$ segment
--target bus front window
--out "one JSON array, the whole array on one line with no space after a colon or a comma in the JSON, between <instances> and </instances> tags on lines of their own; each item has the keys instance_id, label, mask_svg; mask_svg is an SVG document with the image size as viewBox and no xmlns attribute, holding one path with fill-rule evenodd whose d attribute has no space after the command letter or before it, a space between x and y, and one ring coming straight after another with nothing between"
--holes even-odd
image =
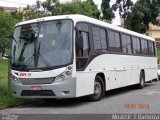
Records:
<instances>
[{"instance_id":1,"label":"bus front window","mask_svg":"<svg viewBox=\"0 0 160 120\"><path fill-rule=\"evenodd\" d=\"M42 22L29 24L18 26L16 27L14 33L14 39L15 39L12 44L12 51L11 55L12 57L11 62L11 66L15 68L35 69L59 67L65 65L70 64L72 61L73 56L72 55L72 21L70 20L56 20L52 21ZM14 41L16 40L17 42Z\"/></svg>"}]
</instances>

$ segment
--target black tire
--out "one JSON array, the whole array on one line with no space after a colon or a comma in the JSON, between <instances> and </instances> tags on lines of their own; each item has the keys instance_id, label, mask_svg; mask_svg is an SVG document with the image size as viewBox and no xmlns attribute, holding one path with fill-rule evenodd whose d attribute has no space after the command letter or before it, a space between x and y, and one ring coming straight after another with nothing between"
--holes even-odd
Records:
<instances>
[{"instance_id":1,"label":"black tire","mask_svg":"<svg viewBox=\"0 0 160 120\"><path fill-rule=\"evenodd\" d=\"M159 80L159 78L157 78L152 81L158 82Z\"/></svg>"},{"instance_id":2,"label":"black tire","mask_svg":"<svg viewBox=\"0 0 160 120\"><path fill-rule=\"evenodd\" d=\"M160 77L159 74L156 80L157 82L160 81Z\"/></svg>"},{"instance_id":3,"label":"black tire","mask_svg":"<svg viewBox=\"0 0 160 120\"><path fill-rule=\"evenodd\" d=\"M144 88L145 82L145 77L143 72L141 70L140 75L140 77L138 87L140 89Z\"/></svg>"},{"instance_id":4,"label":"black tire","mask_svg":"<svg viewBox=\"0 0 160 120\"><path fill-rule=\"evenodd\" d=\"M149 83L152 83L153 81L154 80L150 80Z\"/></svg>"},{"instance_id":5,"label":"black tire","mask_svg":"<svg viewBox=\"0 0 160 120\"><path fill-rule=\"evenodd\" d=\"M90 95L89 96L89 100L92 101L97 101L101 100L101 99L104 95L105 94L104 83L101 77L97 76L96 75L95 81L94 90L94 94Z\"/></svg>"}]
</instances>

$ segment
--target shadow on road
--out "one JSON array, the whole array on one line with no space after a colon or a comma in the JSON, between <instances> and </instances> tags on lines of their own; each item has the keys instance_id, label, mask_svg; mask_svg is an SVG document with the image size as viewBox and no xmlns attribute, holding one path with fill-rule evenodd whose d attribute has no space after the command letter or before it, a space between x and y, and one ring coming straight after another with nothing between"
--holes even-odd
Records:
<instances>
[{"instance_id":1,"label":"shadow on road","mask_svg":"<svg viewBox=\"0 0 160 120\"><path fill-rule=\"evenodd\" d=\"M56 108L64 107L62 108L66 107L68 108L69 107L74 107L75 106L76 107L82 105L88 104L88 101L86 97L81 97L79 98L62 99L43 99L38 101L38 102L31 105L33 107L58 107Z\"/></svg>"},{"instance_id":2,"label":"shadow on road","mask_svg":"<svg viewBox=\"0 0 160 120\"><path fill-rule=\"evenodd\" d=\"M92 104L92 102L88 102L90 101L86 98L88 97L80 97L80 98L64 99L48 99L38 100L37 102L32 104L33 105L28 105L25 107L38 107L36 108L41 107L54 107L59 108L64 107L62 108L67 107L67 108L70 107L76 107L82 105L88 104ZM122 95L127 93L135 91L139 91L141 89L137 89L137 86L135 85L131 86L130 86L116 89L108 91L106 93L105 97L102 99L106 99L117 96L118 95L122 94ZM145 88L143 89L151 87L155 84L146 83L145 86Z\"/></svg>"},{"instance_id":3,"label":"shadow on road","mask_svg":"<svg viewBox=\"0 0 160 120\"><path fill-rule=\"evenodd\" d=\"M110 90L105 92L105 96L104 99L110 97L111 97L122 94L123 96L123 94L135 91L137 91L142 90L138 88L137 89L137 85L131 85L133 86L129 86L116 89ZM155 84L150 83L146 83L144 88L143 89L145 89L153 86Z\"/></svg>"}]
</instances>

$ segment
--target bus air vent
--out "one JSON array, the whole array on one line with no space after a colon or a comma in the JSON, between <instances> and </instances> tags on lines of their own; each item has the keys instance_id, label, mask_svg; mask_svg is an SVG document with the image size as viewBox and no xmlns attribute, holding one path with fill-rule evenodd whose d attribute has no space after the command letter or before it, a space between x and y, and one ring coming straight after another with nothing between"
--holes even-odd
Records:
<instances>
[{"instance_id":1,"label":"bus air vent","mask_svg":"<svg viewBox=\"0 0 160 120\"><path fill-rule=\"evenodd\" d=\"M41 90L37 91L27 90L23 90L21 94L21 96L55 96L55 93L51 90Z\"/></svg>"},{"instance_id":2,"label":"bus air vent","mask_svg":"<svg viewBox=\"0 0 160 120\"><path fill-rule=\"evenodd\" d=\"M43 84L52 84L55 78L56 77L51 77L53 78L19 78L19 79L23 85L30 85Z\"/></svg>"}]
</instances>

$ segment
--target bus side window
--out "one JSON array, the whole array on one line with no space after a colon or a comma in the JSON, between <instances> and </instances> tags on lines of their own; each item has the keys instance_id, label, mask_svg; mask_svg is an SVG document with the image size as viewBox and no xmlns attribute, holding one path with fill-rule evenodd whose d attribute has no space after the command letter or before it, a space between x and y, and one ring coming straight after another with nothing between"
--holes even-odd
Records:
<instances>
[{"instance_id":1,"label":"bus side window","mask_svg":"<svg viewBox=\"0 0 160 120\"><path fill-rule=\"evenodd\" d=\"M97 26L92 26L92 33L94 45L94 50L101 51L106 51L107 49L106 33L105 29Z\"/></svg>"},{"instance_id":2,"label":"bus side window","mask_svg":"<svg viewBox=\"0 0 160 120\"><path fill-rule=\"evenodd\" d=\"M132 42L133 48L133 52L135 55L140 54L141 54L140 40L138 37L132 37Z\"/></svg>"},{"instance_id":3,"label":"bus side window","mask_svg":"<svg viewBox=\"0 0 160 120\"><path fill-rule=\"evenodd\" d=\"M148 55L148 45L146 40L142 39L141 40L141 44L142 54L144 55Z\"/></svg>"},{"instance_id":4,"label":"bus side window","mask_svg":"<svg viewBox=\"0 0 160 120\"><path fill-rule=\"evenodd\" d=\"M149 54L150 56L154 56L154 48L155 50L154 46L154 42L150 41L148 41L149 47Z\"/></svg>"},{"instance_id":5,"label":"bus side window","mask_svg":"<svg viewBox=\"0 0 160 120\"><path fill-rule=\"evenodd\" d=\"M120 37L120 36L119 32L114 32L116 31L109 30L109 35L108 33L109 37L109 50L110 52L119 53L121 52Z\"/></svg>"},{"instance_id":6,"label":"bus side window","mask_svg":"<svg viewBox=\"0 0 160 120\"><path fill-rule=\"evenodd\" d=\"M131 37L125 34L123 34L121 35L122 39L122 50L124 54L132 54L131 40Z\"/></svg>"}]
</instances>

